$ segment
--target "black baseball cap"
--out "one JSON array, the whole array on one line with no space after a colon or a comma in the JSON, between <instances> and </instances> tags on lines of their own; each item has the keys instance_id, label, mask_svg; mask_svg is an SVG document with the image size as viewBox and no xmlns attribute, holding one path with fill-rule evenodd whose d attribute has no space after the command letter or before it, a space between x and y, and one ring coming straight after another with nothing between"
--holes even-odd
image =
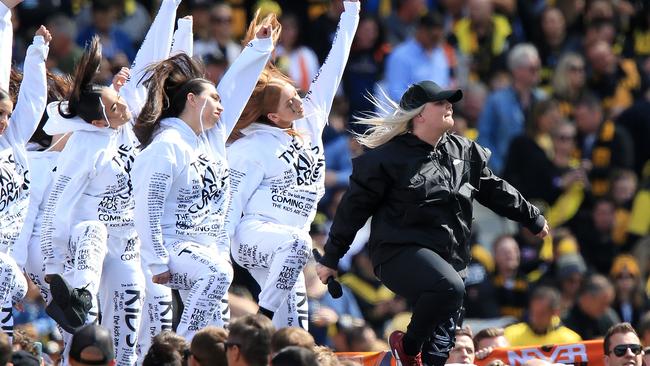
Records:
<instances>
[{"instance_id":1,"label":"black baseball cap","mask_svg":"<svg viewBox=\"0 0 650 366\"><path fill-rule=\"evenodd\" d=\"M81 327L73 336L69 354L72 359L81 363L89 365L103 365L114 359L114 349L112 339L109 330L99 325L93 323ZM81 357L81 352L90 347L92 347L100 352L103 358L96 360L86 360Z\"/></svg>"},{"instance_id":2,"label":"black baseball cap","mask_svg":"<svg viewBox=\"0 0 650 366\"><path fill-rule=\"evenodd\" d=\"M445 90L443 89L433 81L425 80L411 85L402 96L399 103L400 107L405 110L411 110L419 107L429 102L445 100L454 103L462 99L463 95L461 89L449 90Z\"/></svg>"}]
</instances>

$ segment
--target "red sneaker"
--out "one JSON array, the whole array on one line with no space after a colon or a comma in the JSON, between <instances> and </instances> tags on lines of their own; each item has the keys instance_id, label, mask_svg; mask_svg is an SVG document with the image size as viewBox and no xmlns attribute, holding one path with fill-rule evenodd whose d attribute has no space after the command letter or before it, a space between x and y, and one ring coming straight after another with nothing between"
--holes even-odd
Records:
<instances>
[{"instance_id":1,"label":"red sneaker","mask_svg":"<svg viewBox=\"0 0 650 366\"><path fill-rule=\"evenodd\" d=\"M389 343L393 357L397 360L397 366L423 366L421 358L421 352L414 356L407 355L403 348L403 338L406 333L399 331L395 331L391 333L389 339Z\"/></svg>"}]
</instances>

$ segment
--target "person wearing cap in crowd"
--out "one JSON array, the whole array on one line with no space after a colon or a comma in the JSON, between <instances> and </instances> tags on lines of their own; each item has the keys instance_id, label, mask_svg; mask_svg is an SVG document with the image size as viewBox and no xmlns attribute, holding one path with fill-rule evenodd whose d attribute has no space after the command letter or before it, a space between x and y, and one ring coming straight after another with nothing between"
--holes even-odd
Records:
<instances>
[{"instance_id":1,"label":"person wearing cap in crowd","mask_svg":"<svg viewBox=\"0 0 650 366\"><path fill-rule=\"evenodd\" d=\"M69 356L69 362L71 366L99 365L106 366L112 366L116 364L115 356L112 338L109 330L99 325L93 323L83 326L73 335L70 347Z\"/></svg>"},{"instance_id":2,"label":"person wearing cap in crowd","mask_svg":"<svg viewBox=\"0 0 650 366\"><path fill-rule=\"evenodd\" d=\"M548 235L549 228L544 216L512 186L492 173L487 164L491 152L471 140L448 132L454 125L452 104L462 99L462 90L446 90L429 80L412 84L402 96L399 104L389 100L387 106L379 105L386 114L375 114L358 121L371 126L365 134L357 137L359 143L373 149L354 159L350 185L338 208L330 232L324 255L317 267L319 277L323 283L336 274L339 260L347 251L358 229L372 216L369 250L376 275L387 287L413 304L413 314L406 332L396 331L391 334L389 341L393 355L404 365L443 365L454 345L454 332L461 318L466 270L470 257L470 236L474 199L499 214L519 222L541 237Z\"/></svg>"},{"instance_id":3,"label":"person wearing cap in crowd","mask_svg":"<svg viewBox=\"0 0 650 366\"><path fill-rule=\"evenodd\" d=\"M630 323L636 328L639 324L639 321L648 304L648 300L643 288L642 280L639 266L636 258L628 254L620 254L614 259L610 273L610 278L613 282L615 291L615 298L612 307L616 312L622 321Z\"/></svg>"},{"instance_id":4,"label":"person wearing cap in crowd","mask_svg":"<svg viewBox=\"0 0 650 366\"><path fill-rule=\"evenodd\" d=\"M562 316L565 316L569 310L573 307L587 270L583 257L577 253L571 253L560 256L555 263L556 272L555 276L557 287L560 291L562 300L561 311Z\"/></svg>"}]
</instances>

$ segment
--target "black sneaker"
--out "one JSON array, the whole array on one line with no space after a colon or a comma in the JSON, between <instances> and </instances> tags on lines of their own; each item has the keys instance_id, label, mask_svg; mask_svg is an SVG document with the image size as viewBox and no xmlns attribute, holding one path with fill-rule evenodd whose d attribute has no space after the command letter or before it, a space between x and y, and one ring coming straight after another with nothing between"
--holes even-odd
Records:
<instances>
[{"instance_id":1,"label":"black sneaker","mask_svg":"<svg viewBox=\"0 0 650 366\"><path fill-rule=\"evenodd\" d=\"M46 312L65 330L78 328L82 326L86 323L90 309L92 308L92 294L85 288L72 288L62 276L58 274L53 274L50 279L50 290L52 294L52 300L48 308L52 305L50 311L46 307Z\"/></svg>"},{"instance_id":2,"label":"black sneaker","mask_svg":"<svg viewBox=\"0 0 650 366\"><path fill-rule=\"evenodd\" d=\"M65 331L70 334L75 334L77 330L82 327L72 327L68 322L63 310L59 307L57 303L52 300L46 307L45 311L46 311L47 315L51 317L56 322L59 327Z\"/></svg>"}]
</instances>

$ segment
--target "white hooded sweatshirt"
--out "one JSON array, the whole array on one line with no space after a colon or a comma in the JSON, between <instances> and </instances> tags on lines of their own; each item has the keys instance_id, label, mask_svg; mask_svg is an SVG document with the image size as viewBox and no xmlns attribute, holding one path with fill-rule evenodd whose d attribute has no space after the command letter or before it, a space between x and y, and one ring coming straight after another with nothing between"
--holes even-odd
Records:
<instances>
[{"instance_id":1,"label":"white hooded sweatshirt","mask_svg":"<svg viewBox=\"0 0 650 366\"><path fill-rule=\"evenodd\" d=\"M30 166L31 178L31 182L28 213L23 228L19 237L14 246L14 259L21 268L26 264L28 253L28 245L32 237L40 237L41 233L42 221L46 204L52 185L57 160L59 151L27 151ZM172 53L177 52L187 52L184 50L191 50L192 44L192 20L182 18L178 20L178 28L174 34L174 43L172 49ZM58 143L53 140L53 144Z\"/></svg>"},{"instance_id":2,"label":"white hooded sweatshirt","mask_svg":"<svg viewBox=\"0 0 650 366\"><path fill-rule=\"evenodd\" d=\"M244 136L229 146L228 151L232 189L232 198L226 223L229 237L234 237L237 226L241 220L251 219L286 225L307 230L316 213L317 204L324 192L325 159L321 135L328 118L332 103L343 74L359 19L360 2L344 2L345 10L342 14L330 53L313 81L303 103L305 117L295 121L293 129L297 132L298 136L283 129L260 123L254 123L242 130Z\"/></svg>"},{"instance_id":3,"label":"white hooded sweatshirt","mask_svg":"<svg viewBox=\"0 0 650 366\"><path fill-rule=\"evenodd\" d=\"M45 63L49 49L42 36L35 36L33 43L28 49L24 65L23 78L15 107L7 128L0 137L0 252L11 254L13 246L21 231L28 210L31 179L29 173L29 167L25 145L37 127L47 103L47 84ZM11 66L6 61L6 55L1 55L0 73Z\"/></svg>"},{"instance_id":4,"label":"white hooded sweatshirt","mask_svg":"<svg viewBox=\"0 0 650 366\"><path fill-rule=\"evenodd\" d=\"M46 273L62 273L65 254L72 228L81 221L91 220L105 223L109 236L128 237L135 233L133 188L130 175L139 143L132 129L133 120L116 129L97 127L78 117L67 119L62 117L58 111L59 103L55 102L47 106L49 119L44 129L50 135L73 132L65 148L59 155L55 177L47 202L42 224L41 243L46 265ZM152 63L167 58L171 48L176 10L181 0L164 0L131 68L131 78L120 90L120 96L124 98L134 116L139 113L146 99L147 91L141 83L145 68ZM67 102L62 102L61 108L66 109Z\"/></svg>"},{"instance_id":5,"label":"white hooded sweatshirt","mask_svg":"<svg viewBox=\"0 0 650 366\"><path fill-rule=\"evenodd\" d=\"M229 253L223 225L229 199L229 182L225 148L226 140L240 116L273 49L271 38L253 39L230 67L217 87L224 109L216 126L198 135L183 121L177 118L163 119L151 142L136 159L133 179L135 191L136 209L136 227L141 240L142 258L154 274L160 274L168 270L169 254L164 244L166 240L187 240L207 246L217 245L219 252Z\"/></svg>"}]
</instances>

